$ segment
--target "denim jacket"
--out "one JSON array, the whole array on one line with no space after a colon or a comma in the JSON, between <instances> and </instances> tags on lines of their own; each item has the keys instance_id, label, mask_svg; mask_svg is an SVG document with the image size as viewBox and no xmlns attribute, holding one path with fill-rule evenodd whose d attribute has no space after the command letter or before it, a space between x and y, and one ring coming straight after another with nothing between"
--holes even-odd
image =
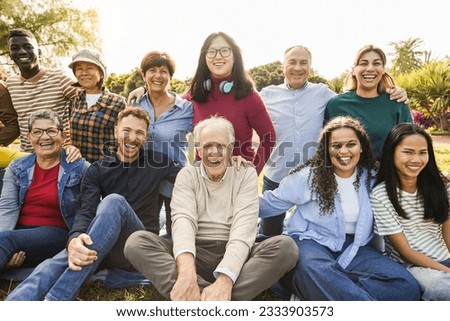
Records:
<instances>
[{"instance_id":1,"label":"denim jacket","mask_svg":"<svg viewBox=\"0 0 450 321\"><path fill-rule=\"evenodd\" d=\"M31 154L15 160L7 167L3 181L3 186L0 201L0 231L5 230L11 230L15 229L26 194L33 178L35 162L36 162L36 153ZM58 175L58 199L62 216L68 228L71 228L74 220L74 216L80 207L81 200L80 197L80 189L82 177L90 164L83 158L72 163L67 163L64 149L61 154L60 168Z\"/></svg>"},{"instance_id":2,"label":"denim jacket","mask_svg":"<svg viewBox=\"0 0 450 321\"><path fill-rule=\"evenodd\" d=\"M272 191L266 191L260 199L260 210L259 214L262 218L274 216L286 211L294 206L294 211L287 224L287 231L290 236L295 239L311 239L335 252L341 251L346 238L345 227L345 219L341 203L337 194L335 196L335 208L332 213L320 214L317 193L311 192L312 188L311 183L312 177L309 178L311 169L308 167L286 177L282 180L279 187ZM366 190L365 182L368 173L365 169L360 179L360 186L358 192L359 210L359 214L353 243L345 249L338 259L338 263L344 268L353 260L360 246L367 245L372 239L374 235L373 228L373 222L374 220L369 197L370 193Z\"/></svg>"}]
</instances>

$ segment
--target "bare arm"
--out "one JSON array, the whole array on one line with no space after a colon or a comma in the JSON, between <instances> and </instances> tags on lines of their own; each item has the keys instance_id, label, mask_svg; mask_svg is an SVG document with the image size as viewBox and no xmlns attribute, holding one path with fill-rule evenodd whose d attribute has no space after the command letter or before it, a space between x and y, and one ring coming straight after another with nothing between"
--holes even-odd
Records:
<instances>
[{"instance_id":1,"label":"bare arm","mask_svg":"<svg viewBox=\"0 0 450 321\"><path fill-rule=\"evenodd\" d=\"M431 268L437 270L443 271L449 273L450 273L450 268L443 265L423 254L411 248L404 234L405 233L398 233L396 234L388 235L387 237L394 247L406 261L418 266Z\"/></svg>"},{"instance_id":2,"label":"bare arm","mask_svg":"<svg viewBox=\"0 0 450 321\"><path fill-rule=\"evenodd\" d=\"M407 93L403 88L399 87L395 87L391 88L386 90L386 91L390 96L390 100L395 100L400 103L402 102L407 103L408 103L408 100Z\"/></svg>"},{"instance_id":3,"label":"bare arm","mask_svg":"<svg viewBox=\"0 0 450 321\"><path fill-rule=\"evenodd\" d=\"M177 280L174 285L171 291L170 295L170 299L174 301L200 301L200 289L197 282L197 277L196 273L195 260L194 255L188 252L177 255L176 262L178 274Z\"/></svg>"},{"instance_id":4,"label":"bare arm","mask_svg":"<svg viewBox=\"0 0 450 321\"><path fill-rule=\"evenodd\" d=\"M145 88L141 86L141 87L136 88L136 89L129 93L127 100L127 104L130 106L132 105L133 99L137 104L142 98L142 97L145 93Z\"/></svg>"},{"instance_id":5,"label":"bare arm","mask_svg":"<svg viewBox=\"0 0 450 321\"><path fill-rule=\"evenodd\" d=\"M228 276L224 274L220 274L217 278L215 282L203 289L201 296L201 301L230 301L232 292L233 285L233 281Z\"/></svg>"}]
</instances>

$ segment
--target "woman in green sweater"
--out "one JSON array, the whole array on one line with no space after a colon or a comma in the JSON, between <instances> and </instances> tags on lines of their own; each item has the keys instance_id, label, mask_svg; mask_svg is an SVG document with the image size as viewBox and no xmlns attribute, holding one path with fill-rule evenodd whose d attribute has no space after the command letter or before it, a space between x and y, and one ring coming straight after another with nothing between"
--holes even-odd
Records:
<instances>
[{"instance_id":1,"label":"woman in green sweater","mask_svg":"<svg viewBox=\"0 0 450 321\"><path fill-rule=\"evenodd\" d=\"M386 138L392 127L399 123L406 122L412 122L411 114L408 105L390 99L389 94L395 85L393 80L386 70L386 56L381 49L372 45L367 45L360 49L356 57L352 70L347 77L345 83L345 92L336 96L329 101L326 108L325 117L325 121L339 115L349 115L360 120L364 126L370 138L375 154L378 160L381 155L382 147Z\"/></svg>"}]
</instances>

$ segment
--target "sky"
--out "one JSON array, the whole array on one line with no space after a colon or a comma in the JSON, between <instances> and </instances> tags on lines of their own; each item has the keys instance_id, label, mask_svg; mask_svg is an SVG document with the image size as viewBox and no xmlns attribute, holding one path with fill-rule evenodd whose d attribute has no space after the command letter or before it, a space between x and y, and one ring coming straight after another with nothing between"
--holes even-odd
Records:
<instances>
[{"instance_id":1,"label":"sky","mask_svg":"<svg viewBox=\"0 0 450 321\"><path fill-rule=\"evenodd\" d=\"M300 44L308 47L312 53L312 68L328 80L351 69L353 60L359 48L367 44L373 44L383 49L386 54L395 52L389 42L405 41L409 38L421 38L424 44L417 49L431 51L433 58L441 59L450 54L448 7L443 0L418 1L382 0L373 1L355 0L227 0L220 1L211 0L72 0L73 5L81 9L94 8L99 14L101 47L106 61L108 73L126 73L139 66L144 55L151 50L166 51L175 59L177 67L174 77L183 80L194 74L203 40L212 32L223 31L233 37L241 48L246 69L283 59L283 51L290 46Z\"/></svg>"}]
</instances>

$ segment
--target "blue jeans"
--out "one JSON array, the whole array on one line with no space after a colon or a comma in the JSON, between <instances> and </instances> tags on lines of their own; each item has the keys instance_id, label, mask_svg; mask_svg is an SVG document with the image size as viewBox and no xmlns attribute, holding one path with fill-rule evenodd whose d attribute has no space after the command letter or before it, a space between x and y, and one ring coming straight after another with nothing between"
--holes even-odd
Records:
<instances>
[{"instance_id":1,"label":"blue jeans","mask_svg":"<svg viewBox=\"0 0 450 321\"><path fill-rule=\"evenodd\" d=\"M25 251L25 260L21 267L34 267L46 259L52 257L65 248L68 238L68 231L66 228L50 226L28 227L30 226L19 226L17 229L9 231L0 231L0 271L4 268L6 264L11 258L13 254L21 251Z\"/></svg>"},{"instance_id":2,"label":"blue jeans","mask_svg":"<svg viewBox=\"0 0 450 321\"><path fill-rule=\"evenodd\" d=\"M296 240L299 251L299 259L293 276L292 285L294 292L300 299L320 301L328 300L333 301L366 301L370 300L391 301L397 300L406 301L420 299L420 289L418 284L405 267L384 256L381 252L369 246L360 247L357 254L350 264L345 269L337 264L337 258L353 241L353 237L348 236L342 250L338 252L334 252L312 240Z\"/></svg>"},{"instance_id":3,"label":"blue jeans","mask_svg":"<svg viewBox=\"0 0 450 321\"><path fill-rule=\"evenodd\" d=\"M285 213L280 213L280 215L274 216L268 218L264 218L260 220L260 232L266 236L280 235L282 233L285 215ZM262 191L271 190L275 190L280 185L264 176L263 179L263 186Z\"/></svg>"},{"instance_id":4,"label":"blue jeans","mask_svg":"<svg viewBox=\"0 0 450 321\"><path fill-rule=\"evenodd\" d=\"M132 269L131 265L125 258L123 252L124 245L129 235L138 230L145 230L144 226L124 197L117 194L110 194L99 204L96 214L86 233L92 238L93 245L88 247L97 251L98 260L91 265L83 267L81 271L74 271L68 268L67 257L67 251L64 250L51 259L46 260L36 268L30 276L25 280L8 296L6 300L21 300L32 301L45 299L50 300L74 300L83 284L97 269L102 261L102 266L113 268Z\"/></svg>"}]
</instances>

